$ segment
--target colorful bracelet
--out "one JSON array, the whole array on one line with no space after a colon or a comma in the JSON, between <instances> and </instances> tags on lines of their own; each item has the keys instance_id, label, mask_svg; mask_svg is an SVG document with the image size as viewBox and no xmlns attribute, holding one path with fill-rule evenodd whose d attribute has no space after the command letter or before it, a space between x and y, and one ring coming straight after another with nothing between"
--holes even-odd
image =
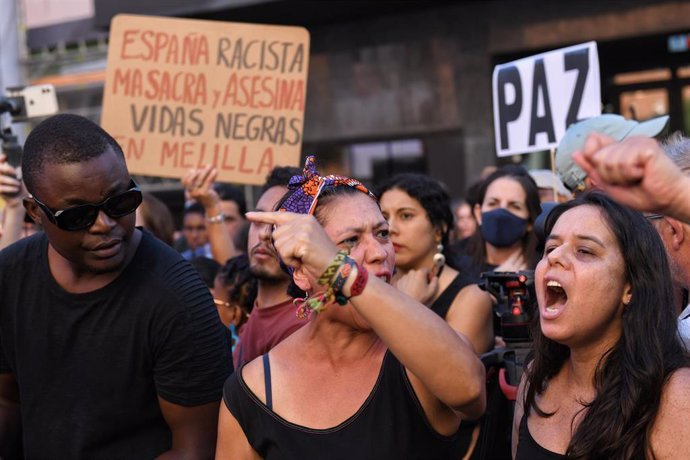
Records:
<instances>
[{"instance_id":1,"label":"colorful bracelet","mask_svg":"<svg viewBox=\"0 0 690 460\"><path fill-rule=\"evenodd\" d=\"M319 278L317 282L321 285L329 284L328 288L320 294L312 298L297 298L293 302L297 307L296 314L298 318L302 319L309 318L313 311L317 313L324 310L329 303L335 302L342 306L346 305L350 298L361 294L367 284L368 278L368 273L366 269L358 264L348 256L348 252L343 250L338 252L334 259ZM348 297L343 291L345 286L355 266L357 270L357 275L350 289L350 294Z\"/></svg>"},{"instance_id":2,"label":"colorful bracelet","mask_svg":"<svg viewBox=\"0 0 690 460\"><path fill-rule=\"evenodd\" d=\"M368 281L368 272L365 267L361 266L357 263L357 274L355 279L350 289L350 294L349 298L357 296L361 294L366 286Z\"/></svg>"},{"instance_id":3,"label":"colorful bracelet","mask_svg":"<svg viewBox=\"0 0 690 460\"><path fill-rule=\"evenodd\" d=\"M344 250L338 251L338 252L333 260L318 279L318 284L323 285L330 284L338 271L348 258L348 252Z\"/></svg>"}]
</instances>

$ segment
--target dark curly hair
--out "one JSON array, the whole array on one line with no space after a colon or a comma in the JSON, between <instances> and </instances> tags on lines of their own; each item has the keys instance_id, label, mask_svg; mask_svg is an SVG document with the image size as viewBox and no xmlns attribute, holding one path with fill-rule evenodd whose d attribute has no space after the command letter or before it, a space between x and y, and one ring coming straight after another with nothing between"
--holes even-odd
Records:
<instances>
[{"instance_id":1,"label":"dark curly hair","mask_svg":"<svg viewBox=\"0 0 690 460\"><path fill-rule=\"evenodd\" d=\"M601 192L590 192L557 207L550 213L546 223L546 235L550 233L556 222L566 211L582 205L596 206L601 212L616 240L624 260L626 277L632 288L631 302L623 310L621 335L617 343L600 357L594 376L596 398L585 405L586 412L572 438L566 453L569 459L645 459L649 448L649 435L657 414L664 385L675 370L688 365L686 352L679 338L673 304L673 295L666 253L658 234L642 215L618 204ZM553 414L542 411L536 401L536 396L544 392L550 379L557 375L570 355L569 347L550 340L542 334L537 317L533 324L534 354L526 373L528 387L524 399L525 415L533 408L540 417L549 417Z\"/></svg>"},{"instance_id":2,"label":"dark curly hair","mask_svg":"<svg viewBox=\"0 0 690 460\"><path fill-rule=\"evenodd\" d=\"M216 276L228 291L228 298L230 302L239 305L246 314L251 313L257 294L257 280L251 273L249 267L249 257L245 254L241 254L231 258L221 267Z\"/></svg>"}]
</instances>

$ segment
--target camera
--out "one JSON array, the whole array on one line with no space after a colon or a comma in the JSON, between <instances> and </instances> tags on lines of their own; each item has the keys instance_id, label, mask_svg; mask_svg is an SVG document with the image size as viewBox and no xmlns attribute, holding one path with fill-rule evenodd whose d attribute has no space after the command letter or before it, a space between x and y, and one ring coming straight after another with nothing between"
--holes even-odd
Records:
<instances>
[{"instance_id":1,"label":"camera","mask_svg":"<svg viewBox=\"0 0 690 460\"><path fill-rule=\"evenodd\" d=\"M531 342L529 326L536 310L536 298L534 284L534 271L526 270L515 272L485 272L480 275L483 281L479 287L493 295L497 301L494 308L497 319L496 335L501 335L506 343Z\"/></svg>"},{"instance_id":2,"label":"camera","mask_svg":"<svg viewBox=\"0 0 690 460\"><path fill-rule=\"evenodd\" d=\"M8 113L13 122L27 121L31 119L52 115L58 112L58 104L54 86L49 84L32 86L7 88L5 97L0 96L0 115ZM15 167L20 165L22 149L17 137L9 126L3 126L0 130L0 145L7 156L8 163Z\"/></svg>"},{"instance_id":3,"label":"camera","mask_svg":"<svg viewBox=\"0 0 690 460\"><path fill-rule=\"evenodd\" d=\"M58 106L56 94L54 86L49 84L44 84L33 86L7 88L6 93L9 106L9 112L14 122L28 121L30 119L52 115L58 112Z\"/></svg>"}]
</instances>

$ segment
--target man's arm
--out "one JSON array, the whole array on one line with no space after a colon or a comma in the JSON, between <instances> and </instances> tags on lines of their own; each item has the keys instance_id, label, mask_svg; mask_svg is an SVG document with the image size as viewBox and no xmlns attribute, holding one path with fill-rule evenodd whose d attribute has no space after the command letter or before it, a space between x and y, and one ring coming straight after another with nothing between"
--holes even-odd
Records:
<instances>
[{"instance_id":1,"label":"man's arm","mask_svg":"<svg viewBox=\"0 0 690 460\"><path fill-rule=\"evenodd\" d=\"M648 137L634 136L617 143L613 139L593 132L588 138L581 151L575 153L573 159L588 175L598 187L620 203L640 211L658 212L690 223L690 200L686 199L690 191L690 177L684 175L663 151L657 141Z\"/></svg>"},{"instance_id":2,"label":"man's arm","mask_svg":"<svg viewBox=\"0 0 690 460\"><path fill-rule=\"evenodd\" d=\"M168 402L159 396L158 401L164 418L172 433L172 449L157 458L161 460L184 459L213 459L215 454L217 427L219 407L219 401L199 406L186 407Z\"/></svg>"},{"instance_id":3,"label":"man's arm","mask_svg":"<svg viewBox=\"0 0 690 460\"><path fill-rule=\"evenodd\" d=\"M222 214L219 195L213 190L213 184L217 175L217 170L211 166L206 166L205 168L199 169L193 169L188 172L182 180L182 183L190 197L198 202L204 207L207 219L217 217ZM222 265L230 258L238 254L231 237L226 228L223 220L206 223L206 227L213 257L216 261Z\"/></svg>"},{"instance_id":4,"label":"man's arm","mask_svg":"<svg viewBox=\"0 0 690 460\"><path fill-rule=\"evenodd\" d=\"M19 393L15 374L4 373L0 375L0 458L20 458L24 456L21 453L21 421L19 401Z\"/></svg>"},{"instance_id":5,"label":"man's arm","mask_svg":"<svg viewBox=\"0 0 690 460\"><path fill-rule=\"evenodd\" d=\"M13 167L6 162L6 156L0 153L0 196L5 202L5 207L3 213L3 232L0 241L0 250L19 240L21 236L25 211L22 205L22 199L29 194L20 179L20 173L19 169Z\"/></svg>"}]
</instances>

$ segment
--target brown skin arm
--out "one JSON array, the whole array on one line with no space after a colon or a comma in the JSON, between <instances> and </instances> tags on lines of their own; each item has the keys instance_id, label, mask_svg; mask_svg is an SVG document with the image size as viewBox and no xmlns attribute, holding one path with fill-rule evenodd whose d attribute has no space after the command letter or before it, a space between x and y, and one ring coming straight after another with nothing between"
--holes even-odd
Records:
<instances>
[{"instance_id":1,"label":"brown skin arm","mask_svg":"<svg viewBox=\"0 0 690 460\"><path fill-rule=\"evenodd\" d=\"M0 458L15 458L21 451L21 421L19 401L19 394L16 379L14 374L0 374Z\"/></svg>"},{"instance_id":2,"label":"brown skin arm","mask_svg":"<svg viewBox=\"0 0 690 460\"><path fill-rule=\"evenodd\" d=\"M465 335L472 344L476 353L480 355L490 350L494 343L493 329L492 304L489 294L483 291L476 285L468 285L461 290L454 300L446 316L447 323L455 330Z\"/></svg>"},{"instance_id":3,"label":"brown skin arm","mask_svg":"<svg viewBox=\"0 0 690 460\"><path fill-rule=\"evenodd\" d=\"M172 433L172 449L156 458L160 459L210 459L214 457L214 453L216 441L217 418L219 402L213 402L205 405L188 407L175 404L158 397L159 404L164 418Z\"/></svg>"},{"instance_id":4,"label":"brown skin arm","mask_svg":"<svg viewBox=\"0 0 690 460\"><path fill-rule=\"evenodd\" d=\"M222 211L220 204L220 198L213 188L214 181L217 176L217 170L210 165L200 169L191 169L182 179L182 183L189 197L197 201L204 207L207 218L219 215ZM224 222L217 222L215 223L207 222L206 226L208 238L211 245L211 249L214 259L222 265L230 258L238 254L231 237L226 228Z\"/></svg>"},{"instance_id":5,"label":"brown skin arm","mask_svg":"<svg viewBox=\"0 0 690 460\"><path fill-rule=\"evenodd\" d=\"M221 403L219 414L216 459L249 460L260 460L261 458L253 449L249 443L244 432L235 418L225 405Z\"/></svg>"}]
</instances>

